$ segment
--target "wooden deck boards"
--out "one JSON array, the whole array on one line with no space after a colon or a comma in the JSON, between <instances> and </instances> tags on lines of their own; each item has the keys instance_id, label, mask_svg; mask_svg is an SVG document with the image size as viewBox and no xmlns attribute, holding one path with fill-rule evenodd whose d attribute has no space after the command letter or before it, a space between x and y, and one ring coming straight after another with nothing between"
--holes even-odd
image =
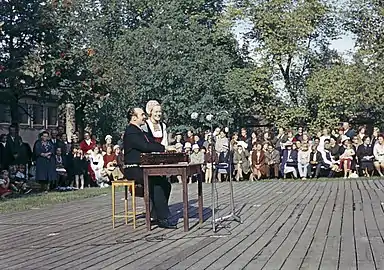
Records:
<instances>
[{"instance_id":1,"label":"wooden deck boards","mask_svg":"<svg viewBox=\"0 0 384 270\"><path fill-rule=\"evenodd\" d=\"M182 222L181 186L174 183L171 199L171 210L174 219L178 219L179 226L178 230L164 230L156 228L150 232L146 232L143 218L138 219L139 227L134 231L131 225L122 225L124 220L118 221L118 227L113 230L111 223L111 199L110 195L72 202L43 209L35 209L20 213L0 215L0 229L2 233L2 243L0 247L0 269L117 269L154 270L171 269L175 270L194 269L272 269L330 269L384 269L384 180L357 180L348 181L268 182L246 182L234 183L236 209L243 220L242 224L225 220L217 233L211 231L211 188L209 184L204 184L204 216L206 220L202 227L196 226L188 233L183 233ZM230 211L228 183L218 183L217 192L219 199L219 215L226 215ZM198 225L196 189L194 184L193 188L189 188L190 198L190 226ZM139 199L138 211L143 211L143 202ZM118 199L119 209L123 209L122 201Z\"/></svg>"}]
</instances>

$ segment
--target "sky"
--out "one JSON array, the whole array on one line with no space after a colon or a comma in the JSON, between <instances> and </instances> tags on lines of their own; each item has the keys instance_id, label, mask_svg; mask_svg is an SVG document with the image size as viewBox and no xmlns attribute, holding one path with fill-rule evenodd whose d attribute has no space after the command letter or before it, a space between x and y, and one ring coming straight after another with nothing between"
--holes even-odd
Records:
<instances>
[{"instance_id":1,"label":"sky","mask_svg":"<svg viewBox=\"0 0 384 270\"><path fill-rule=\"evenodd\" d=\"M354 51L354 48L355 42L353 37L352 34L346 34L341 36L340 37L340 38L331 42L331 47L336 50L342 55L346 58L349 58L348 54ZM241 47L242 43L242 34L246 32L251 27L249 23L242 21L237 24L234 28L234 34L235 34L240 45Z\"/></svg>"}]
</instances>

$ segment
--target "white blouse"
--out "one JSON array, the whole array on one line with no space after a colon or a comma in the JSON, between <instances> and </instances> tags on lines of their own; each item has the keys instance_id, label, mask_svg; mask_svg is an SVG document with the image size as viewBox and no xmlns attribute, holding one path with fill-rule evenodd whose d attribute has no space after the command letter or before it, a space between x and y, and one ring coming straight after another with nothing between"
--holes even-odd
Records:
<instances>
[{"instance_id":1,"label":"white blouse","mask_svg":"<svg viewBox=\"0 0 384 270\"><path fill-rule=\"evenodd\" d=\"M156 138L162 138L161 144L165 146L168 146L168 135L166 130L166 126L165 124L161 122L162 127L163 128L157 131L154 131L154 125L151 120L146 120L147 123L151 131L153 136ZM142 128L144 132L148 132L147 127L147 125L144 125Z\"/></svg>"}]
</instances>

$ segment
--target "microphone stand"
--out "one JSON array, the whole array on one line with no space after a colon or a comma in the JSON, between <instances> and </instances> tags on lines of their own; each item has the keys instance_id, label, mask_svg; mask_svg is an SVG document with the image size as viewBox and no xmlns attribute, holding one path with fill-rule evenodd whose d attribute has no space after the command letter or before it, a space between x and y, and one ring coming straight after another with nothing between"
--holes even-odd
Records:
<instances>
[{"instance_id":1,"label":"microphone stand","mask_svg":"<svg viewBox=\"0 0 384 270\"><path fill-rule=\"evenodd\" d=\"M230 200L230 207L231 211L228 215L221 217L215 218L216 197L215 196L217 177L216 178L217 170L215 167L215 178L212 179L212 187L211 185L212 193L212 228L214 233L218 232L217 231L217 227L216 224L225 221L234 221L238 222L242 225L242 221L240 217L235 213L234 196L232 178L232 162L230 144L230 140L228 144L229 152L228 150L229 158L229 178ZM212 146L211 148L213 153L216 154L215 152L214 145L214 141L212 138L211 142ZM211 160L213 165L213 155L211 155ZM211 122L211 130L213 129L212 124ZM213 131L212 134L211 132L212 136L211 139L213 136Z\"/></svg>"}]
</instances>

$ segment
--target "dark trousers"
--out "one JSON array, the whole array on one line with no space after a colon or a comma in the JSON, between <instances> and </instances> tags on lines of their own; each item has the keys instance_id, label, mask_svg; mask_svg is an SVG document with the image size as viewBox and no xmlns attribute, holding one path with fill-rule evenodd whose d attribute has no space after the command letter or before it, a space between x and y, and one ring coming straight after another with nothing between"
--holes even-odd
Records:
<instances>
[{"instance_id":1,"label":"dark trousers","mask_svg":"<svg viewBox=\"0 0 384 270\"><path fill-rule=\"evenodd\" d=\"M314 177L317 178L320 176L321 166L321 164L314 164L316 165L311 165L311 176L313 175L313 171L315 171L315 173Z\"/></svg>"},{"instance_id":2,"label":"dark trousers","mask_svg":"<svg viewBox=\"0 0 384 270\"><path fill-rule=\"evenodd\" d=\"M166 177L160 176L150 176L148 180L149 180L149 195L152 207L151 208L151 217L162 220L168 218L170 213L168 203L171 191L171 185L168 181ZM137 167L129 168L124 169L124 174L127 180L135 180L136 183L142 185L144 184L143 179L143 173L141 168Z\"/></svg>"},{"instance_id":3,"label":"dark trousers","mask_svg":"<svg viewBox=\"0 0 384 270\"><path fill-rule=\"evenodd\" d=\"M279 178L279 164L271 164L266 166L266 177L269 178L271 177L271 171L273 171L273 177L275 178Z\"/></svg>"},{"instance_id":4,"label":"dark trousers","mask_svg":"<svg viewBox=\"0 0 384 270\"><path fill-rule=\"evenodd\" d=\"M158 176L149 177L149 191L150 199L152 204L151 211L151 216L155 219L166 219L169 217L170 213L168 204L171 191L171 185L168 181L166 177Z\"/></svg>"}]
</instances>

